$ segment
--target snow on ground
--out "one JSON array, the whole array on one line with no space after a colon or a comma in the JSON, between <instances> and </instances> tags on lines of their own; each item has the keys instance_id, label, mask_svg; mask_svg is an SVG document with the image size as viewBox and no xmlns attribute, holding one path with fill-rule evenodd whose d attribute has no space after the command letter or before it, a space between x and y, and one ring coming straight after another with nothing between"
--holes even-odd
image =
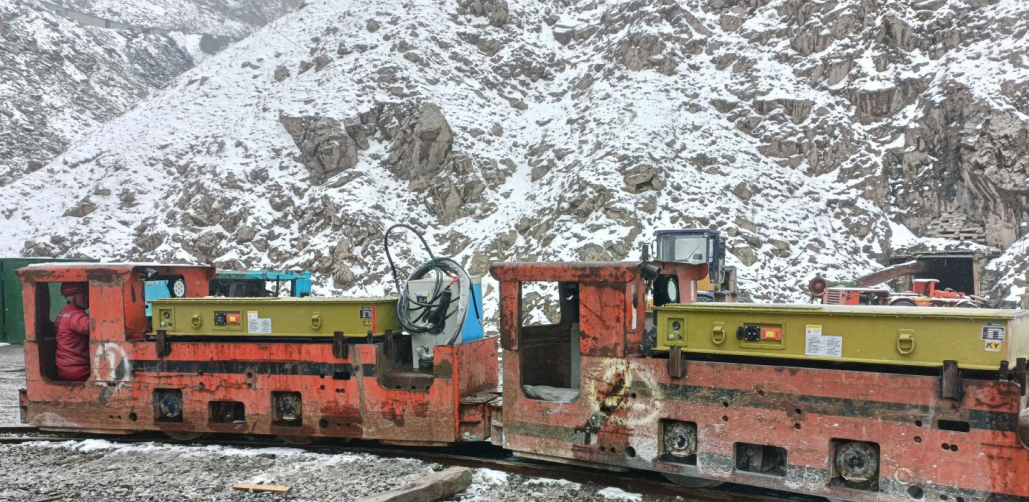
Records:
<instances>
[{"instance_id":1,"label":"snow on ground","mask_svg":"<svg viewBox=\"0 0 1029 502\"><path fill-rule=\"evenodd\" d=\"M198 34L227 35L237 37L245 36L258 27L299 5L299 0L149 0L144 2L133 0L64 0L65 6L97 16L137 25Z\"/></svg>"},{"instance_id":2,"label":"snow on ground","mask_svg":"<svg viewBox=\"0 0 1029 502\"><path fill-rule=\"evenodd\" d=\"M20 417L18 390L25 387L25 366L22 346L0 343L0 425L13 425L19 423Z\"/></svg>"},{"instance_id":3,"label":"snow on ground","mask_svg":"<svg viewBox=\"0 0 1029 502\"><path fill-rule=\"evenodd\" d=\"M627 492L621 489L614 487L608 487L598 492L598 494L608 500L614 500L634 502L639 502L643 500L643 496L637 493Z\"/></svg>"},{"instance_id":4,"label":"snow on ground","mask_svg":"<svg viewBox=\"0 0 1029 502\"><path fill-rule=\"evenodd\" d=\"M525 32L499 55L502 67L512 51L531 51L534 59L567 58L569 64L551 69L552 80L501 82L482 53L460 40L465 26L453 22L456 7L414 3L398 22L382 19L382 31L369 36L364 24L386 8L376 2L345 4L313 1L299 13L284 18L177 79L165 92L96 132L52 165L61 175L28 177L12 187L2 209L16 238L7 244L9 252L21 252L20 240L45 241L52 235L68 235L77 254L109 258L127 257L144 231L161 243L146 254L162 259L195 260L181 245L204 229L182 228L182 220L200 201L189 195L196 185L214 186L229 178L241 188L232 192L231 210L243 217L235 221L258 229L269 250L232 245L221 228L218 260L258 267L311 266L328 255L343 236L331 226L312 235L295 223L276 224L279 215L266 202L285 190L296 195L297 208L330 202L339 213L376 220L425 222L429 241L445 248L456 234L473 244L453 254L467 264L480 255L493 259L534 258L549 260L581 260L590 242L611 259L633 258L657 228L711 225L739 230L730 242L732 264L742 267L741 277L755 298L800 299L800 279L829 267L866 272L875 266L870 253L880 251L888 227L876 208L843 183L782 168L759 152L760 143L707 107L695 114L683 113L683 92L702 89L713 98L734 99L712 66L668 76L655 72L630 72L621 81L601 80L587 91L591 99L549 96L572 85L606 48L599 43L578 54L567 47L555 48L543 33ZM310 186L304 168L292 160L296 147L279 122L280 115L351 118L392 99L374 77L385 67L407 83L409 100L437 103L456 134L454 148L481 163L510 159L516 168L503 182L487 188L481 202L465 207L471 214L446 224L425 213L426 193L410 192L380 165L389 143L377 136L351 173L353 183ZM309 48L292 42L317 39L315 53L342 43L354 47L369 44L362 52L340 56L322 72L309 71L275 84L271 78L279 64L297 73L296 62L310 57ZM665 190L632 194L622 189L625 168L642 164L649 155L664 171ZM535 182L526 155L533 144L582 149ZM840 230L834 208L840 199L852 199L863 217L849 212L848 220L861 220L873 231L858 238ZM385 263L362 258L382 255L380 250L347 262L357 277L382 277ZM498 247L497 240L525 218L549 228L543 233L515 235L509 249ZM411 42L428 67L399 60L386 36ZM94 186L137 193L130 208L116 198L89 195ZM97 209L84 219L62 218L68 207L87 198ZM525 24L543 23L541 11L520 2L513 9ZM446 69L450 54L473 60L469 77ZM17 194L38 192L44 182L47 201L27 211ZM489 128L502 123L504 135L476 140L463 131ZM377 294L383 284L368 280L348 288L354 293ZM524 112L510 106L504 96L513 92L532 103ZM429 27L449 51L413 35ZM702 155L715 160L709 169L689 167L686 161ZM765 61L778 77L792 71L770 59ZM797 285L770 280L789 270ZM741 185L753 194L744 201L731 192ZM567 117L584 117L586 125L564 126ZM268 181L248 182L258 172L268 172ZM591 11L588 22L599 23L602 11ZM809 250L836 249L832 256ZM620 161L621 151L638 160ZM311 244L298 253L300 239ZM248 60L260 69L240 67Z\"/></svg>"},{"instance_id":5,"label":"snow on ground","mask_svg":"<svg viewBox=\"0 0 1029 502\"><path fill-rule=\"evenodd\" d=\"M7 185L28 172L40 169L75 141L86 136L98 126L118 116L193 64L187 56L171 39L158 35L141 35L115 30L82 26L30 2L0 2L0 48L0 132L0 186ZM0 216L0 226L6 228L5 217Z\"/></svg>"},{"instance_id":6,"label":"snow on ground","mask_svg":"<svg viewBox=\"0 0 1029 502\"><path fill-rule=\"evenodd\" d=\"M178 32L172 32L169 36L174 40L176 44L188 54L196 65L211 56L201 49L201 43L202 35L189 34Z\"/></svg>"}]
</instances>

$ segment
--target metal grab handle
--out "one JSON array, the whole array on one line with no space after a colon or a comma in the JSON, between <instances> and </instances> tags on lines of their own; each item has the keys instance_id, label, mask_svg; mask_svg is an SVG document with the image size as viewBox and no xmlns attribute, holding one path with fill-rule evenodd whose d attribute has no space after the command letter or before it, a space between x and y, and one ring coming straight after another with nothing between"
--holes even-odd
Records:
<instances>
[{"instance_id":1,"label":"metal grab handle","mask_svg":"<svg viewBox=\"0 0 1029 502\"><path fill-rule=\"evenodd\" d=\"M193 328L197 329L201 327L202 323L202 318L201 314L197 313L194 313L191 318L191 324Z\"/></svg>"},{"instance_id":2,"label":"metal grab handle","mask_svg":"<svg viewBox=\"0 0 1029 502\"><path fill-rule=\"evenodd\" d=\"M720 323L716 323L713 328L711 334L711 339L714 344L719 345L725 342L726 337L726 333L724 328L724 324Z\"/></svg>"},{"instance_id":3,"label":"metal grab handle","mask_svg":"<svg viewBox=\"0 0 1029 502\"><path fill-rule=\"evenodd\" d=\"M897 341L897 349L900 353L905 355L910 354L914 351L915 345L915 341L912 334L909 332L903 332L899 334Z\"/></svg>"},{"instance_id":4,"label":"metal grab handle","mask_svg":"<svg viewBox=\"0 0 1029 502\"><path fill-rule=\"evenodd\" d=\"M310 320L310 324L311 328L317 330L322 326L322 321L320 313L316 313L311 316Z\"/></svg>"}]
</instances>

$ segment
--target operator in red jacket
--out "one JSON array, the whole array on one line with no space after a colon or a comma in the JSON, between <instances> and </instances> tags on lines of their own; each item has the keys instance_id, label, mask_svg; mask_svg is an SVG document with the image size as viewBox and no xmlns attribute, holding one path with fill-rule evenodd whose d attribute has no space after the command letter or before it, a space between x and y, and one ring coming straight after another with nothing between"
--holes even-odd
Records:
<instances>
[{"instance_id":1,"label":"operator in red jacket","mask_svg":"<svg viewBox=\"0 0 1029 502\"><path fill-rule=\"evenodd\" d=\"M66 297L68 304L60 312L55 321L57 347L56 354L57 375L60 380L73 381L85 381L90 375L89 352L89 317L85 310L89 308L88 285L84 282L66 282L61 285L61 294Z\"/></svg>"}]
</instances>

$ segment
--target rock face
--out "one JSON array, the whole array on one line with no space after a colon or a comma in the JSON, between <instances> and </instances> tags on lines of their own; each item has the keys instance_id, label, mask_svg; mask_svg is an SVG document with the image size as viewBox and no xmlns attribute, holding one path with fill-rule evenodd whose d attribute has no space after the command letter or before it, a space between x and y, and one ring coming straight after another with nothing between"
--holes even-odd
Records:
<instances>
[{"instance_id":1,"label":"rock face","mask_svg":"<svg viewBox=\"0 0 1029 502\"><path fill-rule=\"evenodd\" d=\"M0 71L3 83L0 87L0 186L8 184L28 173L39 170L77 139L124 112L194 65L194 57L215 53L225 48L232 38L174 33L170 36L134 33L85 25L57 15L35 2L24 0L8 0L0 3ZM168 0L158 5L127 0L68 0L62 3L65 7L109 19L142 26L242 36L264 23L288 11L292 2ZM196 82L203 84L202 75Z\"/></svg>"},{"instance_id":2,"label":"rock face","mask_svg":"<svg viewBox=\"0 0 1029 502\"><path fill-rule=\"evenodd\" d=\"M34 10L28 2L11 1L0 3L0 18L6 19L0 34L0 67L5 85L0 86L0 186L6 185L23 175L40 169L82 134L126 111L132 104L192 65L190 58L170 39L155 35L136 35L95 28L87 28L43 10ZM98 75L97 80L83 84L84 75Z\"/></svg>"},{"instance_id":3,"label":"rock face","mask_svg":"<svg viewBox=\"0 0 1029 502\"><path fill-rule=\"evenodd\" d=\"M159 28L167 30L242 38L280 16L297 8L303 1L298 0L164 0L153 2L153 9L132 0L63 0L60 4L78 11L135 25ZM210 39L207 43L223 43Z\"/></svg>"},{"instance_id":4,"label":"rock face","mask_svg":"<svg viewBox=\"0 0 1029 502\"><path fill-rule=\"evenodd\" d=\"M345 170L354 168L357 163L357 143L343 129L340 123L335 119L323 117L295 117L281 116L280 122L293 139L301 154L296 159L309 170L311 183L317 185Z\"/></svg>"},{"instance_id":5,"label":"rock face","mask_svg":"<svg viewBox=\"0 0 1029 502\"><path fill-rule=\"evenodd\" d=\"M423 106L404 120L393 142L391 154L387 161L394 173L402 179L410 181L411 189L424 188L426 181L439 173L451 152L454 138L453 133L439 107L433 104L428 104Z\"/></svg>"},{"instance_id":6,"label":"rock face","mask_svg":"<svg viewBox=\"0 0 1029 502\"><path fill-rule=\"evenodd\" d=\"M1024 234L1020 223L1029 220L1027 197L1029 190L1029 123L1009 113L990 110L974 100L965 87L952 87L940 108L926 109L916 125L905 134L903 150L899 148L886 157L885 165L893 177L906 177L928 172L934 174L913 187L906 183L900 184L894 192L894 203L901 220L911 227L928 231L933 220L941 214L957 213L981 222L984 226L985 244L1004 249ZM1023 82L1024 87L1029 88L1029 82Z\"/></svg>"},{"instance_id":7,"label":"rock face","mask_svg":"<svg viewBox=\"0 0 1029 502\"><path fill-rule=\"evenodd\" d=\"M211 58L38 171L0 189L0 220L9 239L0 243L0 254L83 254L112 259L202 260L229 266L310 268L338 291L376 295L388 291L381 236L388 224L402 221L422 229L437 253L452 255L482 275L492 260L633 259L658 228L716 228L725 231L731 264L738 266L742 286L754 300L803 300L802 282L817 273L850 278L880 268L898 242L920 241L948 221L961 222L1009 257L991 269L1000 296L1023 281L1028 263L1010 256L1026 215L1029 108L1029 3L994 0L871 1L867 0L625 0L552 2L460 0L412 4L399 11L387 0L346 3L310 0L301 9L248 39ZM397 254L418 262L420 250L399 241ZM30 53L35 46L26 39L18 49ZM0 120L20 112L0 108ZM41 210L34 196L49 193Z\"/></svg>"}]
</instances>

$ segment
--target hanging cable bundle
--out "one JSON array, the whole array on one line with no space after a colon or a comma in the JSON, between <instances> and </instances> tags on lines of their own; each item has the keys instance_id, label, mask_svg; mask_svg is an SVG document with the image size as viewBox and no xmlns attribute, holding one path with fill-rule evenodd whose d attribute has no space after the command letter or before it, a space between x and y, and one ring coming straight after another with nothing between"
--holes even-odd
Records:
<instances>
[{"instance_id":1,"label":"hanging cable bundle","mask_svg":"<svg viewBox=\"0 0 1029 502\"><path fill-rule=\"evenodd\" d=\"M446 345L452 345L459 339L469 308L469 299L473 298L471 278L461 265L449 258L436 258L421 233L413 227L403 224L395 224L387 229L384 235L384 246L394 282L400 297L397 306L397 312L400 323L409 334L418 334L445 335L447 339ZM405 282L401 284L390 250L389 237L396 228L407 229L416 235L430 256L430 260L415 268ZM414 281L429 278L430 274L435 281L434 285L426 294L412 295L410 291L410 284ZM457 282L458 299L453 298L452 287ZM475 304L476 316L480 315ZM456 322L448 323L451 318Z\"/></svg>"}]
</instances>

